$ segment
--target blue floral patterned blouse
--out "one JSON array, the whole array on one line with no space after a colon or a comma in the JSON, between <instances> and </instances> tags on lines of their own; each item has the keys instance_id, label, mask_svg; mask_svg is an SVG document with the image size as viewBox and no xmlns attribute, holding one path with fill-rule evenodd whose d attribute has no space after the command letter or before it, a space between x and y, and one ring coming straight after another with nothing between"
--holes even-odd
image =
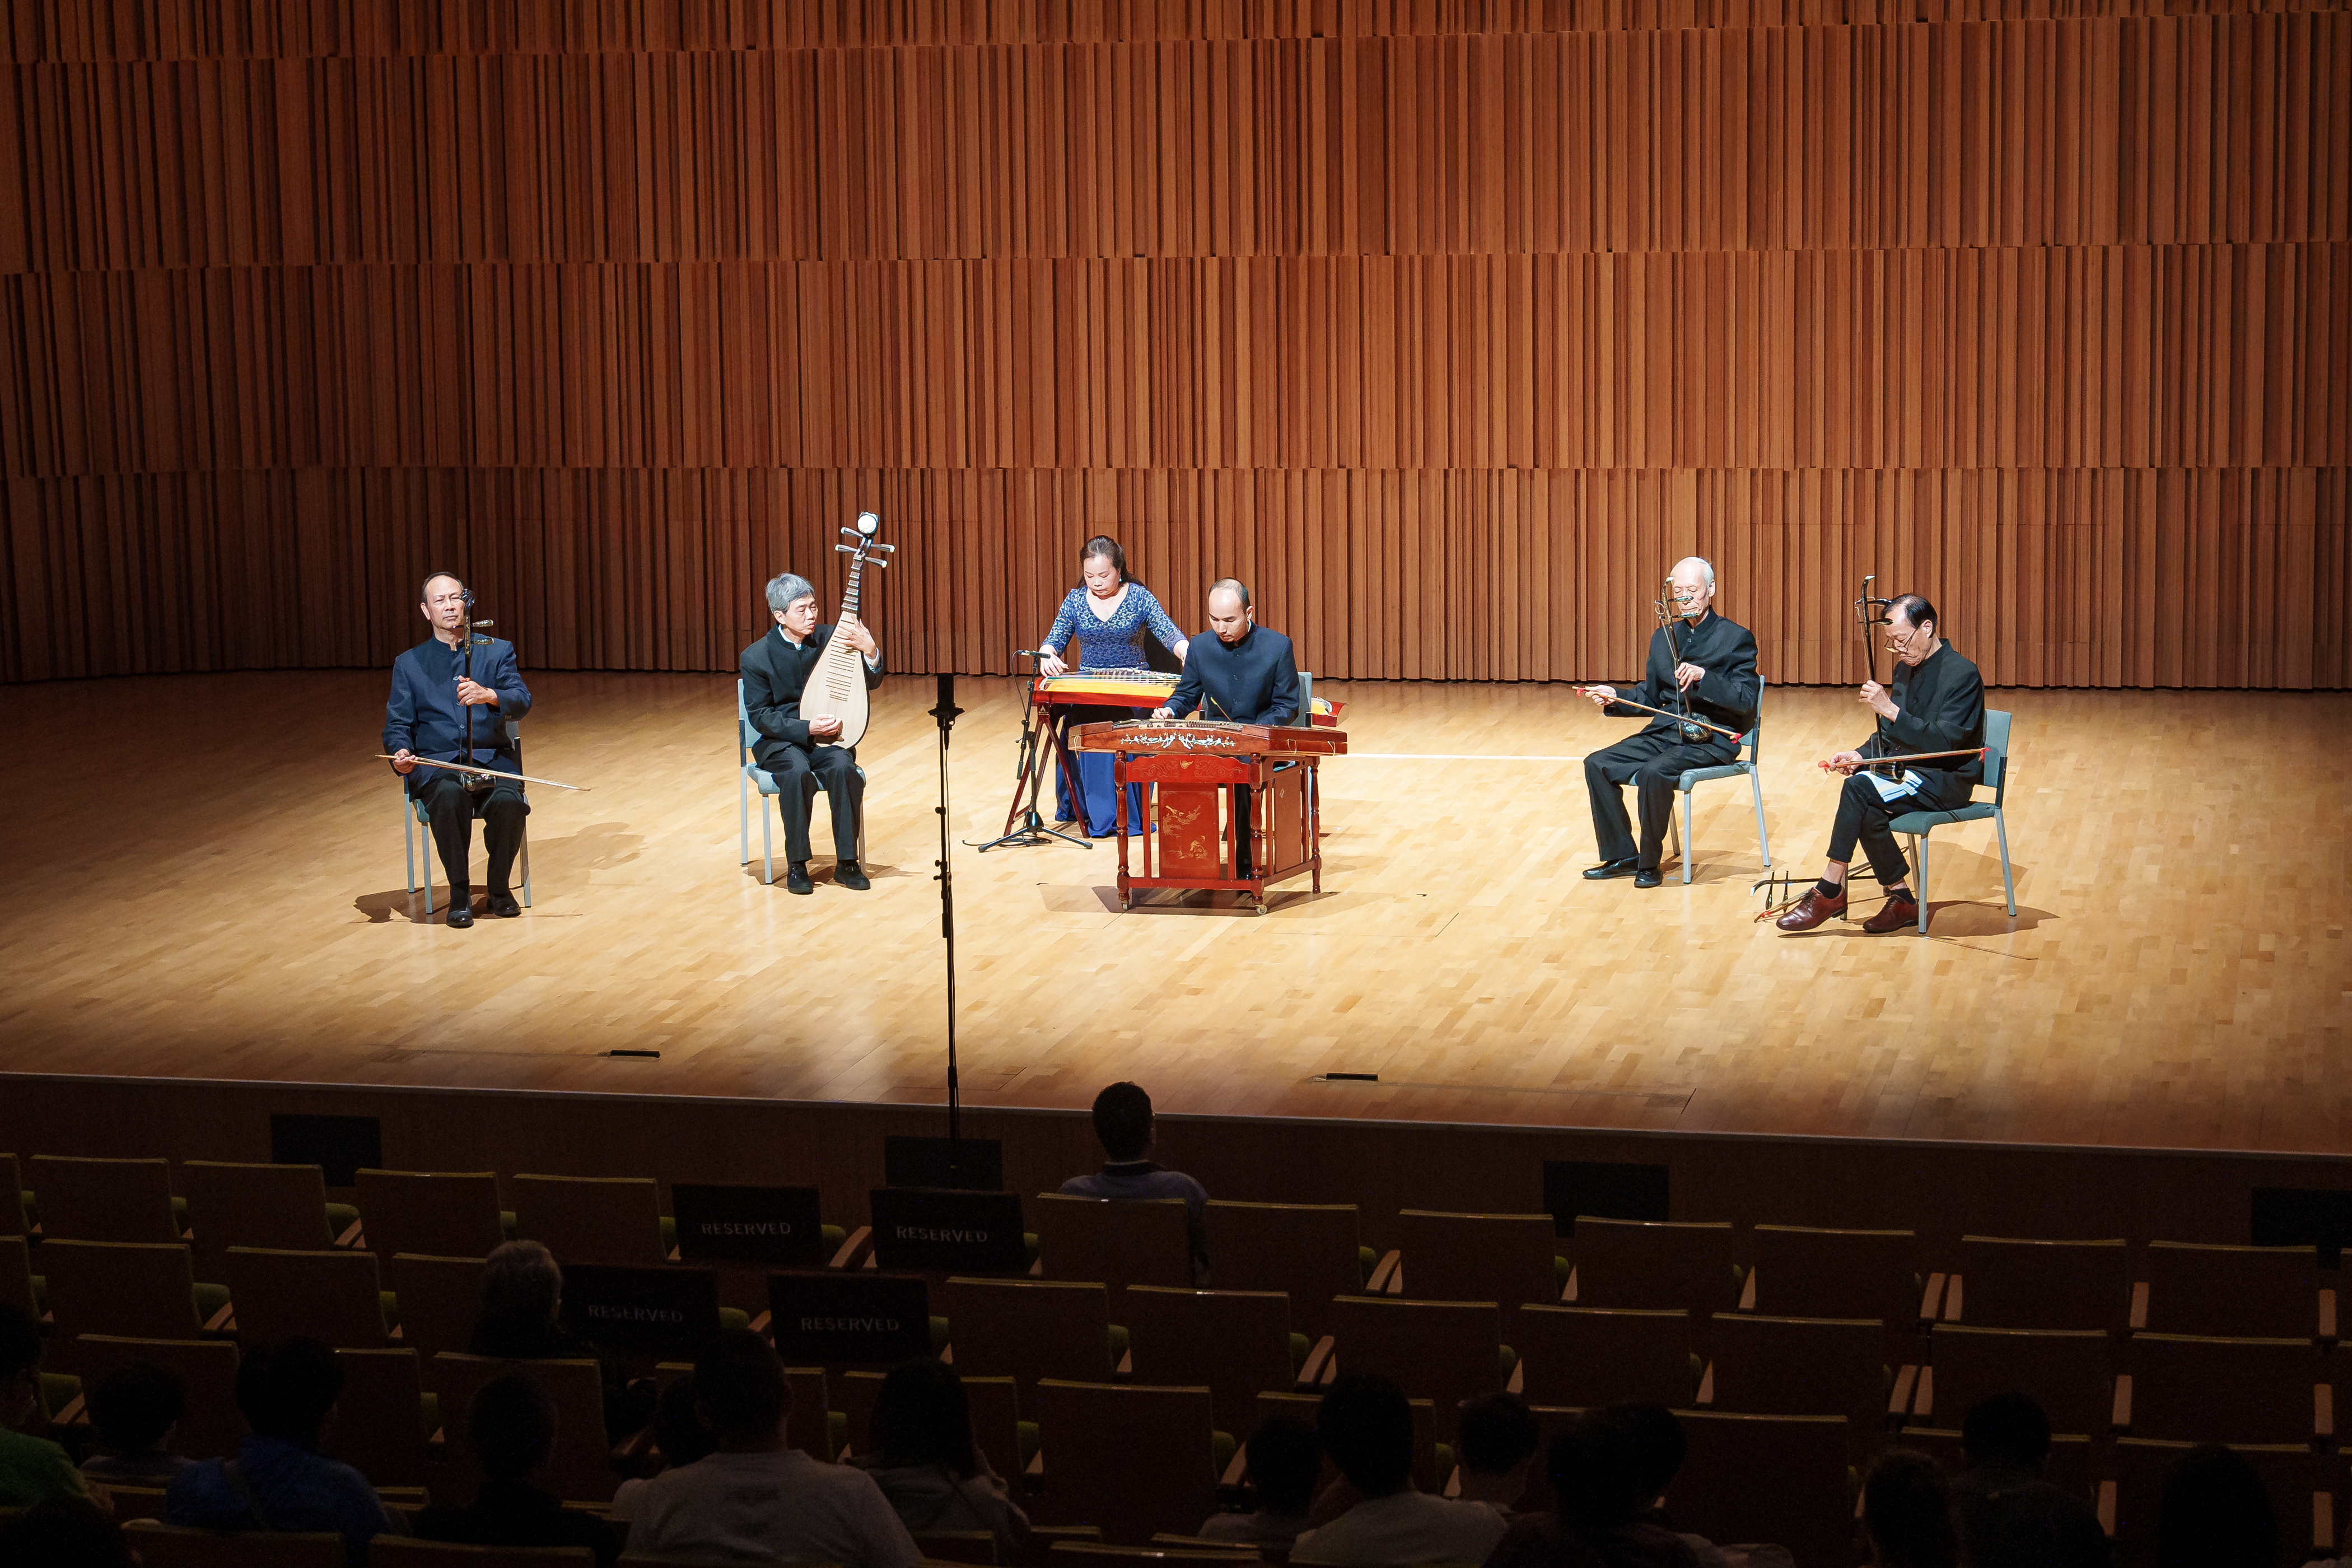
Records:
<instances>
[{"instance_id":1,"label":"blue floral patterned blouse","mask_svg":"<svg viewBox=\"0 0 2352 1568\"><path fill-rule=\"evenodd\" d=\"M1086 604L1090 591L1082 584L1069 592L1041 647L1058 654L1074 634L1080 644L1079 669L1146 668L1142 639L1147 629L1171 649L1186 637L1150 591L1139 584L1129 583L1118 606L1108 618L1098 617Z\"/></svg>"}]
</instances>

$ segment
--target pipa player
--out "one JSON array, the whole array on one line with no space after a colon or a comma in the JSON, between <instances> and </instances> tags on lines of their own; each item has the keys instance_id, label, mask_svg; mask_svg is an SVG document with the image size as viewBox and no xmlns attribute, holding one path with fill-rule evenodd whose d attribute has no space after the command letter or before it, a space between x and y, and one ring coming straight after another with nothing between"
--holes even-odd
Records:
<instances>
[{"instance_id":1,"label":"pipa player","mask_svg":"<svg viewBox=\"0 0 2352 1568\"><path fill-rule=\"evenodd\" d=\"M762 639L742 651L740 665L746 714L761 738L753 747L754 758L780 785L777 800L786 836L789 892L806 895L814 890L808 870L811 811L819 786L827 795L836 856L835 881L844 888L864 891L871 886L856 857L863 788L853 748L838 744L842 722L835 717L803 717L800 709L807 683L827 645L838 636L860 652L866 689L877 688L884 673L881 650L870 629L854 613L845 613L838 625L820 624L815 588L803 577L787 572L767 583L764 598L774 624Z\"/></svg>"},{"instance_id":2,"label":"pipa player","mask_svg":"<svg viewBox=\"0 0 2352 1568\"><path fill-rule=\"evenodd\" d=\"M1601 862L1583 872L1587 880L1633 877L1636 889L1659 887L1663 845L1682 772L1735 762L1741 738L1756 722L1759 694L1755 638L1748 629L1713 612L1717 578L1709 562L1691 556L1675 564L1659 604L1662 625L1652 634L1643 681L1623 690L1605 683L1581 689L1604 715L1616 717L1651 716L1643 731L1587 757L1583 764ZM1638 847L1622 796L1622 787L1630 782L1636 789L1640 825Z\"/></svg>"},{"instance_id":3,"label":"pipa player","mask_svg":"<svg viewBox=\"0 0 2352 1568\"><path fill-rule=\"evenodd\" d=\"M473 923L469 867L473 820L482 819L488 862L488 913L509 919L520 913L509 884L529 809L520 779L490 778L419 763L462 763L519 774L520 760L508 740L504 722L529 713L532 701L509 641L476 635L470 649L464 646L470 630L467 589L453 574L435 573L424 583L420 608L433 634L395 660L382 742L411 796L424 805L450 889L446 925L462 931Z\"/></svg>"},{"instance_id":4,"label":"pipa player","mask_svg":"<svg viewBox=\"0 0 2352 1568\"><path fill-rule=\"evenodd\" d=\"M1278 726L1301 724L1298 674L1291 638L1256 625L1247 586L1229 576L1212 584L1206 605L1213 637L1189 640L1181 677L1169 701L1152 712L1155 719L1198 717L1210 720ZM1250 838L1245 832L1239 837L1240 876L1250 876ZM1249 787L1235 786L1235 809L1245 816L1249 810Z\"/></svg>"},{"instance_id":5,"label":"pipa player","mask_svg":"<svg viewBox=\"0 0 2352 1568\"><path fill-rule=\"evenodd\" d=\"M1936 608L1918 594L1906 594L1888 602L1885 626L1896 667L1885 688L1873 679L1861 687L1858 700L1877 716L1874 735L1859 749L1838 752L1824 765L1845 776L1822 876L1776 923L1784 931L1809 931L1846 910L1846 869L1859 843L1885 894L1885 903L1863 926L1874 935L1912 927L1919 917L1916 900L1907 886L1908 863L1888 825L1906 812L1954 809L1968 803L1982 775L1982 754L1935 757L1930 766L1908 761L1872 769L1870 758L1963 751L1984 746L1985 706L1979 669L1942 638Z\"/></svg>"}]
</instances>

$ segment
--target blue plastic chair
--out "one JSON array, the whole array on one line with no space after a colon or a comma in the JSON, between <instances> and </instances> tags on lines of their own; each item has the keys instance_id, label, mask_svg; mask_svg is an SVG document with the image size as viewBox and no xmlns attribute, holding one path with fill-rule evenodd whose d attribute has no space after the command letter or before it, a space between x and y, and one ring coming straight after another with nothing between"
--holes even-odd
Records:
<instances>
[{"instance_id":1,"label":"blue plastic chair","mask_svg":"<svg viewBox=\"0 0 2352 1568\"><path fill-rule=\"evenodd\" d=\"M436 911L431 871L436 851L430 831L430 819L422 799L407 793L405 779L400 780L404 805L404 875L408 892L413 895L419 890L419 870L421 866L427 916ZM528 820L526 816L520 853L522 879L521 905L529 909L532 901L528 838ZM507 743L520 759L519 721L507 721L505 726Z\"/></svg>"},{"instance_id":2,"label":"blue plastic chair","mask_svg":"<svg viewBox=\"0 0 2352 1568\"><path fill-rule=\"evenodd\" d=\"M1766 683L1759 672L1756 719L1743 743L1742 755L1732 763L1717 766L1685 770L1680 774L1677 788L1683 798L1683 820L1678 828L1670 816L1670 828L1675 834L1675 852L1682 865L1682 881L1687 886L1693 879L1692 865L1682 847L1690 841L1695 811L1694 790L1698 783L1746 775L1751 784L1763 867L1769 871L1771 865L1761 791L1759 755L1762 706Z\"/></svg>"},{"instance_id":3,"label":"blue plastic chair","mask_svg":"<svg viewBox=\"0 0 2352 1568\"><path fill-rule=\"evenodd\" d=\"M1985 733L1987 774L1995 793L1992 802L1972 802L1953 810L1912 812L1894 818L1889 830L1912 839L1916 868L1918 910L1917 935L1926 936L1929 921L1927 839L1933 827L1990 818L1996 825L2008 914L2013 918L2018 913L2003 813L2006 765L2011 715L2007 711L1987 710Z\"/></svg>"},{"instance_id":4,"label":"blue plastic chair","mask_svg":"<svg viewBox=\"0 0 2352 1568\"><path fill-rule=\"evenodd\" d=\"M742 679L737 681L739 758L739 865L748 864L749 795L753 785L763 798L780 795L781 789L772 773L759 766L751 752L760 736L749 720ZM769 814L761 810L763 884L772 886L772 823ZM856 845L860 867L866 862L866 825L862 807L858 816ZM861 765L856 769L861 782L867 776ZM818 788L824 789L821 778Z\"/></svg>"}]
</instances>

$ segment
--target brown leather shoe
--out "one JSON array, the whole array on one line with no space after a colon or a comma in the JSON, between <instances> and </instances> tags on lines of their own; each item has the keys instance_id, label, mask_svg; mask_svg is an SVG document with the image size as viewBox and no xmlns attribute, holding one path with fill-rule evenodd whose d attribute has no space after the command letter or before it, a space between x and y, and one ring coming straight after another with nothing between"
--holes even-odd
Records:
<instances>
[{"instance_id":1,"label":"brown leather shoe","mask_svg":"<svg viewBox=\"0 0 2352 1568\"><path fill-rule=\"evenodd\" d=\"M1843 914L1847 907L1847 900L1842 889L1834 898L1823 899L1817 885L1806 892L1795 907L1780 916L1776 923L1779 929L1787 931L1801 931L1812 930L1834 916Z\"/></svg>"},{"instance_id":2,"label":"brown leather shoe","mask_svg":"<svg viewBox=\"0 0 2352 1568\"><path fill-rule=\"evenodd\" d=\"M1864 931L1873 934L1883 934L1900 930L1916 928L1920 908L1913 898L1888 896L1881 909L1864 923Z\"/></svg>"}]
</instances>

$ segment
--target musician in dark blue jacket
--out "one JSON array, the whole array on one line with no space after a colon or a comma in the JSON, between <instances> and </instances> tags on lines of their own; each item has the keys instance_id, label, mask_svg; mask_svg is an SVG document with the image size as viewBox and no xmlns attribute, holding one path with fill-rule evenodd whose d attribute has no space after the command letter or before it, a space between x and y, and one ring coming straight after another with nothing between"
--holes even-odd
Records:
<instances>
[{"instance_id":1,"label":"musician in dark blue jacket","mask_svg":"<svg viewBox=\"0 0 2352 1568\"><path fill-rule=\"evenodd\" d=\"M1207 609L1213 637L1191 637L1185 653L1182 675L1168 703L1153 712L1157 720L1197 716L1209 720L1285 726L1307 722L1299 711L1299 683L1293 646L1287 636L1256 626L1247 587L1236 579L1224 578L1211 585ZM1247 879L1252 873L1251 834L1240 834L1237 875ZM1234 808L1246 816L1250 811L1251 788L1234 786Z\"/></svg>"},{"instance_id":2,"label":"musician in dark blue jacket","mask_svg":"<svg viewBox=\"0 0 2352 1568\"><path fill-rule=\"evenodd\" d=\"M808 680L836 635L861 652L864 682L870 692L884 676L881 650L871 631L855 614L845 614L838 624L820 624L814 586L803 577L786 572L771 580L763 591L773 625L761 641L743 650L740 668L747 719L761 738L753 747L755 761L778 783L778 808L787 833L787 891L811 895L814 885L806 865L811 855L810 824L814 797L820 787L828 795L835 851L835 885L855 890L869 890L871 884L857 859L857 829L862 817L863 784L853 747L840 746L841 721L836 717L803 718L800 707Z\"/></svg>"},{"instance_id":3,"label":"musician in dark blue jacket","mask_svg":"<svg viewBox=\"0 0 2352 1568\"><path fill-rule=\"evenodd\" d=\"M420 762L461 763L518 773L520 761L507 739L505 722L526 715L532 705L510 642L477 634L467 677L462 639L467 594L453 574L439 572L425 580L420 607L434 635L396 659L382 742L412 795L425 805L450 889L447 925L462 930L473 924L469 868L472 820L483 819L488 863L488 913L511 918L521 912L509 888L529 808L520 780L474 780L445 769L420 766ZM467 715L471 711L472 751L466 751Z\"/></svg>"}]
</instances>

